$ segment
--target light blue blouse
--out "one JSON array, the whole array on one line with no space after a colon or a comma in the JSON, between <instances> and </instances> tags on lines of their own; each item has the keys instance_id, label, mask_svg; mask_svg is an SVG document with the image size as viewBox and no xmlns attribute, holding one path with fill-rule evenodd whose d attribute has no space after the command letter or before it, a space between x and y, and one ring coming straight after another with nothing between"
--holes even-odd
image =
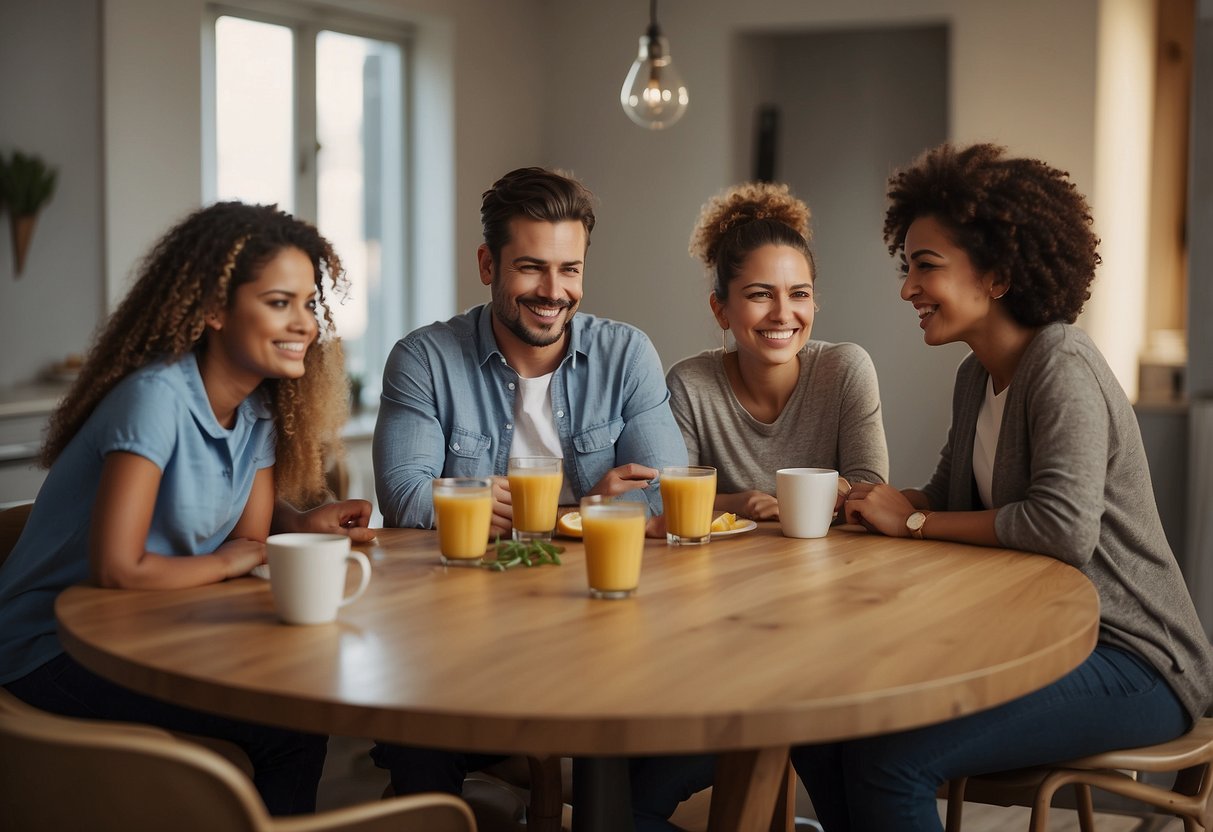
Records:
<instances>
[{"instance_id":1,"label":"light blue blouse","mask_svg":"<svg viewBox=\"0 0 1213 832\"><path fill-rule=\"evenodd\" d=\"M208 401L194 353L172 363L154 363L127 376L103 399L50 469L23 533L0 572L0 685L21 678L62 652L52 605L62 589L89 578L89 538L92 510L105 457L116 450L148 458L162 470L162 477L146 546L149 551L177 555L210 553L223 543L243 513L257 470L274 465L274 424L263 391L256 392L238 406L235 425L229 430L219 424Z\"/></svg>"}]
</instances>

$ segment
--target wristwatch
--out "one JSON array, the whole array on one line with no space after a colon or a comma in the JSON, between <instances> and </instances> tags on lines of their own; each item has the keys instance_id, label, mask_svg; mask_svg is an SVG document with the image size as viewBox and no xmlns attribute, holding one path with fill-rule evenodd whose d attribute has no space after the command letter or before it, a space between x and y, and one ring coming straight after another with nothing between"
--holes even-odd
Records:
<instances>
[{"instance_id":1,"label":"wristwatch","mask_svg":"<svg viewBox=\"0 0 1213 832\"><path fill-rule=\"evenodd\" d=\"M906 527L912 537L916 539L924 539L923 530L926 519L930 512L924 511L915 511L906 519Z\"/></svg>"}]
</instances>

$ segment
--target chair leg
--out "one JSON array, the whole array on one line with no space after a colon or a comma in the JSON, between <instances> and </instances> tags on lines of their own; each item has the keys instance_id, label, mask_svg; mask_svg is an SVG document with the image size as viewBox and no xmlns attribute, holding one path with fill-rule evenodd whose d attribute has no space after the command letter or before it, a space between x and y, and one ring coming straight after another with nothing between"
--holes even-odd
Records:
<instances>
[{"instance_id":1,"label":"chair leg","mask_svg":"<svg viewBox=\"0 0 1213 832\"><path fill-rule=\"evenodd\" d=\"M1046 832L1048 823L1048 815L1054 793L1062 785L1068 781L1059 778L1059 772L1056 771L1045 777L1038 787L1032 808L1029 826L1029 832Z\"/></svg>"},{"instance_id":2,"label":"chair leg","mask_svg":"<svg viewBox=\"0 0 1213 832\"><path fill-rule=\"evenodd\" d=\"M527 757L530 770L530 795L527 810L527 827L530 832L561 832L561 826L563 806L560 757L549 757L543 758Z\"/></svg>"},{"instance_id":3,"label":"chair leg","mask_svg":"<svg viewBox=\"0 0 1213 832\"><path fill-rule=\"evenodd\" d=\"M1081 832L1096 832L1095 825L1093 803L1090 787L1084 783L1074 783L1076 795L1076 802Z\"/></svg>"},{"instance_id":4,"label":"chair leg","mask_svg":"<svg viewBox=\"0 0 1213 832\"><path fill-rule=\"evenodd\" d=\"M951 780L948 785L948 792L946 814L946 832L960 832L962 823L963 804L967 778L962 777Z\"/></svg>"}]
</instances>

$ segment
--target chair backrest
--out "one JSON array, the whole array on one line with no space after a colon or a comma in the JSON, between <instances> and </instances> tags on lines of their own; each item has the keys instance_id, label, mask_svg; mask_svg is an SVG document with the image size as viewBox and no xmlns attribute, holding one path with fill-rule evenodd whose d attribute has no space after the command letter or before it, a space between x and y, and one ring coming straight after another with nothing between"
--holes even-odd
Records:
<instances>
[{"instance_id":1,"label":"chair backrest","mask_svg":"<svg viewBox=\"0 0 1213 832\"><path fill-rule=\"evenodd\" d=\"M247 832L269 828L270 819L251 782L225 760L207 750L177 740L157 729L125 724L84 721L31 712L0 711L0 771L0 829L83 829L130 832L167 829L184 832L220 829Z\"/></svg>"},{"instance_id":2,"label":"chair backrest","mask_svg":"<svg viewBox=\"0 0 1213 832\"><path fill-rule=\"evenodd\" d=\"M5 561L15 545L23 530L34 503L28 502L0 510L0 566Z\"/></svg>"}]
</instances>

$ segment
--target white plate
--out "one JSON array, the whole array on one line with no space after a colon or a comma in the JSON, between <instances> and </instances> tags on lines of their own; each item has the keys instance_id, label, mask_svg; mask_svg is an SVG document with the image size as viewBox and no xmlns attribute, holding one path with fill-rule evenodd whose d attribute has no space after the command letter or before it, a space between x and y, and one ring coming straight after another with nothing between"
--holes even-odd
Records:
<instances>
[{"instance_id":1,"label":"white plate","mask_svg":"<svg viewBox=\"0 0 1213 832\"><path fill-rule=\"evenodd\" d=\"M711 531L711 538L730 536L739 534L751 531L757 527L757 523L752 520L747 520L744 524L725 531Z\"/></svg>"}]
</instances>

